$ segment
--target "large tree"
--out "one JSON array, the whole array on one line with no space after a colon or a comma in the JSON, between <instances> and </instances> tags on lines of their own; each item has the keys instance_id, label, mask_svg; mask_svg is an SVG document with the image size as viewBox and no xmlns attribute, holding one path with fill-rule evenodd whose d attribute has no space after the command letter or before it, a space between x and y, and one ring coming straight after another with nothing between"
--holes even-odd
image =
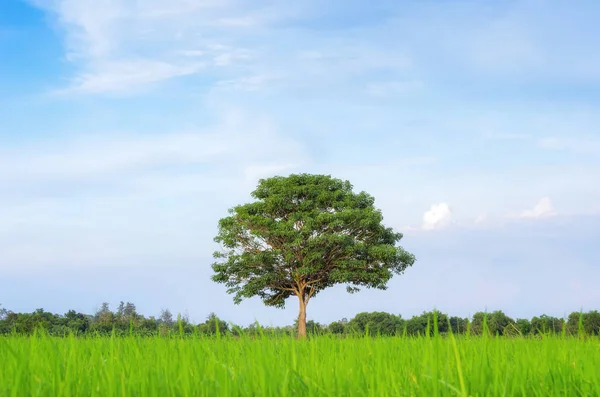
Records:
<instances>
[{"instance_id":1,"label":"large tree","mask_svg":"<svg viewBox=\"0 0 600 397\"><path fill-rule=\"evenodd\" d=\"M260 180L252 195L256 201L229 209L229 216L219 220L219 230L215 241L221 244L222 249L214 254L217 261L212 266L215 273L212 277L213 281L225 284L237 304L245 298L259 296L267 306L284 307L287 298L295 296L299 301L298 334L299 338L306 337L306 308L309 301L321 291L337 284L346 284L348 292L356 292L361 287L383 289L394 274L400 274L415 261L415 257L397 245L403 235L383 225L381 212L374 207L374 198L365 192L354 193L350 182L323 175L299 174Z\"/></svg>"}]
</instances>

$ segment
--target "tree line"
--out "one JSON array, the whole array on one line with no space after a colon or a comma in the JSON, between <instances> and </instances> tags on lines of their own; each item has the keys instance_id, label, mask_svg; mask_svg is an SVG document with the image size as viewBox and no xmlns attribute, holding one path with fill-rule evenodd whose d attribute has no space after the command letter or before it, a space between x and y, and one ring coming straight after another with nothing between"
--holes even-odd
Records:
<instances>
[{"instance_id":1,"label":"tree line","mask_svg":"<svg viewBox=\"0 0 600 397\"><path fill-rule=\"evenodd\" d=\"M213 335L217 334L238 336L263 334L272 335L297 335L297 321L290 326L274 327L251 324L247 326L239 326L225 321L212 312L202 323L193 324L186 315L179 314L175 316L167 309L162 310L158 317L152 316L147 317L137 312L135 304L122 301L114 312L106 302L93 314L89 315L70 310L62 315L38 309L30 313L17 313L0 307L0 334L7 335L11 334L28 335L41 331L54 336L79 335L129 335L150 336L184 334ZM306 321L306 330L308 335L328 335L347 336L352 335L397 336L401 335L414 336L432 335L435 328L441 334L453 333L459 335L463 334L480 335L486 332L492 335L511 337L520 336L532 336L548 334L587 335L600 335L600 311L573 312L566 319L546 315L536 316L530 319L514 319L499 310L488 313L477 312L470 318L449 315L438 311L428 311L405 320L402 316L383 312L361 312L351 319L343 319L327 324L322 324L312 320Z\"/></svg>"}]
</instances>

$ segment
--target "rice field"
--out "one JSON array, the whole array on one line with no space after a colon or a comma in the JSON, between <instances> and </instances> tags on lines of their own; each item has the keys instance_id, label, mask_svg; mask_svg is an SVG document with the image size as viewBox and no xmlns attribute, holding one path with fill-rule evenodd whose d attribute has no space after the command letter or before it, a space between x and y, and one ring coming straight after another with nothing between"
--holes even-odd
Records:
<instances>
[{"instance_id":1,"label":"rice field","mask_svg":"<svg viewBox=\"0 0 600 397\"><path fill-rule=\"evenodd\" d=\"M89 338L33 336L29 337L11 336L0 338L0 395L5 396L594 396L600 396L600 341L596 338L581 339L556 336L536 339L468 337L437 337L337 338L324 336L302 341L284 337L240 338L107 337Z\"/></svg>"},{"instance_id":2,"label":"rice field","mask_svg":"<svg viewBox=\"0 0 600 397\"><path fill-rule=\"evenodd\" d=\"M43 336L0 336L0 396L374 396L600 396L600 339L553 336L535 339L479 337L365 337L339 338L323 336L301 341L288 337L235 338L165 337L112 337L62 338Z\"/></svg>"}]
</instances>

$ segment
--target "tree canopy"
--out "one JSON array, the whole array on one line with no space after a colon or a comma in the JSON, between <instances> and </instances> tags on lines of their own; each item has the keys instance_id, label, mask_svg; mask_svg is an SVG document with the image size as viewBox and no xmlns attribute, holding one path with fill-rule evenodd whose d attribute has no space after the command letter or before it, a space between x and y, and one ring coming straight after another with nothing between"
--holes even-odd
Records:
<instances>
[{"instance_id":1,"label":"tree canopy","mask_svg":"<svg viewBox=\"0 0 600 397\"><path fill-rule=\"evenodd\" d=\"M384 226L382 212L374 207L374 198L365 192L355 193L350 183L327 175L296 174L285 177L276 177L260 180L257 188L251 194L256 201L229 209L229 215L219 221L219 230L215 240L223 248L214 254L216 261L212 266L214 272L213 281L225 284L229 293L234 294L234 302L239 303L245 298L259 296L267 306L284 307L287 298L295 296L299 299L298 335L302 338L306 333L306 306L310 299L326 288L339 284L345 284L349 292L356 292L361 287L383 289L394 274L401 274L416 261L414 256L397 245L403 236Z\"/></svg>"}]
</instances>

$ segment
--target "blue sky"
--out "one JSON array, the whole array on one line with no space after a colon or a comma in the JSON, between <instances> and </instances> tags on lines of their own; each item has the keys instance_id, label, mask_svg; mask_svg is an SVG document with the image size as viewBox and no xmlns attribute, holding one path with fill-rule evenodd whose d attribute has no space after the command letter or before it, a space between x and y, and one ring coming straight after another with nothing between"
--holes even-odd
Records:
<instances>
[{"instance_id":1,"label":"blue sky","mask_svg":"<svg viewBox=\"0 0 600 397\"><path fill-rule=\"evenodd\" d=\"M156 315L166 306L199 322L212 311L236 323L292 324L298 304L292 300L284 311L265 307L256 299L235 306L223 287L210 281L216 224L230 206L247 201L259 178L295 172L328 173L374 195L387 224L404 233L403 245L417 256L416 265L390 283L388 290L348 295L343 288L333 288L311 302L308 317L325 323L364 311L381 310L410 316L434 308L465 316L480 310L500 309L517 318L545 313L560 316L575 310L600 309L600 243L600 47L600 4L595 1L379 1L369 5L366 1L168 0L35 0L29 2L5 0L0 5L0 303L11 310L92 311L104 301L132 300L143 314Z\"/></svg>"}]
</instances>

